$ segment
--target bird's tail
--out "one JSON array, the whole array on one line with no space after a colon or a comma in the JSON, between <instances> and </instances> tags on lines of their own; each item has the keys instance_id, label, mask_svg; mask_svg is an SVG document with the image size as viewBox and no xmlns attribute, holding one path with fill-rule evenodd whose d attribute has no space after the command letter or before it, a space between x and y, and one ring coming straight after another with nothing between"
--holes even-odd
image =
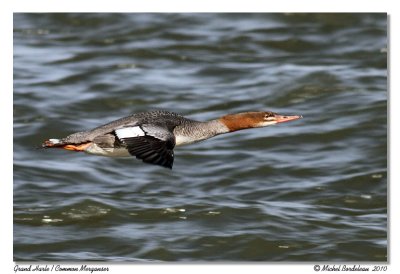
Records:
<instances>
[{"instance_id":1,"label":"bird's tail","mask_svg":"<svg viewBox=\"0 0 400 274\"><path fill-rule=\"evenodd\" d=\"M78 144L76 144L68 142L64 139L49 139L45 141L44 141L42 145L42 148L62 148L67 150L76 151L84 151L93 143L89 142L86 142Z\"/></svg>"},{"instance_id":2,"label":"bird's tail","mask_svg":"<svg viewBox=\"0 0 400 274\"><path fill-rule=\"evenodd\" d=\"M43 149L44 148L61 147L65 145L65 143L61 141L63 140L57 139L47 139L49 140L45 140L42 144Z\"/></svg>"}]
</instances>

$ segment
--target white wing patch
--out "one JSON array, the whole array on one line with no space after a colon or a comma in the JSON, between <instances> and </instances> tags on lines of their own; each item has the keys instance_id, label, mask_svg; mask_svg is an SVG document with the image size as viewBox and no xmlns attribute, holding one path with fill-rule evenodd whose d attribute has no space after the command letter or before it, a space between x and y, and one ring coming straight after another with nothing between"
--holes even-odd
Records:
<instances>
[{"instance_id":1,"label":"white wing patch","mask_svg":"<svg viewBox=\"0 0 400 274\"><path fill-rule=\"evenodd\" d=\"M119 139L130 138L134 137L145 136L145 132L138 126L133 126L135 127L127 127L115 130L115 132L117 136Z\"/></svg>"}]
</instances>

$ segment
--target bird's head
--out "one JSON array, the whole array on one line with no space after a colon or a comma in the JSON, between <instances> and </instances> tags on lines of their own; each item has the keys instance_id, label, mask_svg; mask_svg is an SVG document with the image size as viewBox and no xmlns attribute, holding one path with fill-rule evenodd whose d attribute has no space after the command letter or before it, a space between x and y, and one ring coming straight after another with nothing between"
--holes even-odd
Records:
<instances>
[{"instance_id":1,"label":"bird's head","mask_svg":"<svg viewBox=\"0 0 400 274\"><path fill-rule=\"evenodd\" d=\"M281 115L270 111L264 112L247 112L227 115L220 118L220 121L231 131L235 131L243 129L252 128L265 127L271 125L296 120L303 117L300 115Z\"/></svg>"}]
</instances>

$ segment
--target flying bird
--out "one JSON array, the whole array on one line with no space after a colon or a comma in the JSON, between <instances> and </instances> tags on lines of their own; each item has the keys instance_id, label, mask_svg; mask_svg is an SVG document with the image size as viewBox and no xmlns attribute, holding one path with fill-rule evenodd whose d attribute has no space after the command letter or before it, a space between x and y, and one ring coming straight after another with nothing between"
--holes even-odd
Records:
<instances>
[{"instance_id":1,"label":"flying bird","mask_svg":"<svg viewBox=\"0 0 400 274\"><path fill-rule=\"evenodd\" d=\"M157 165L172 169L174 158L174 147L202 141L221 134L233 132L240 130L252 128L264 127L276 124L296 120L303 117L300 115L280 115L271 111L261 112L246 112L234 114L229 114L213 120L202 122L186 118L176 113L165 111L150 111L135 114L116 120L87 131L78 132L61 139L48 139L41 146L45 148L62 148L68 150L85 152L90 154L113 157L121 157L134 156L146 163Z\"/></svg>"}]
</instances>

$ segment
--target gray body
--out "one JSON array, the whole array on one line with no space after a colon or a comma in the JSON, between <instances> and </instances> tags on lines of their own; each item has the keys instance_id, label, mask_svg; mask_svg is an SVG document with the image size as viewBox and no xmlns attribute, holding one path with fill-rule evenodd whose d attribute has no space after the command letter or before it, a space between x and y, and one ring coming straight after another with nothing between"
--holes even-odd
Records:
<instances>
[{"instance_id":1,"label":"gray body","mask_svg":"<svg viewBox=\"0 0 400 274\"><path fill-rule=\"evenodd\" d=\"M49 139L54 146L77 145L87 143L91 143L84 151L90 154L113 157L128 157L133 155L141 159L146 162L157 164L172 168L173 156L173 148L177 146L189 144L210 138L219 134L229 132L228 128L218 120L213 120L205 122L201 122L188 119L178 114L166 111L151 111L131 115L114 121L87 131L79 132L70 135L62 139ZM168 158L170 161L163 161L162 158Z\"/></svg>"}]
</instances>

